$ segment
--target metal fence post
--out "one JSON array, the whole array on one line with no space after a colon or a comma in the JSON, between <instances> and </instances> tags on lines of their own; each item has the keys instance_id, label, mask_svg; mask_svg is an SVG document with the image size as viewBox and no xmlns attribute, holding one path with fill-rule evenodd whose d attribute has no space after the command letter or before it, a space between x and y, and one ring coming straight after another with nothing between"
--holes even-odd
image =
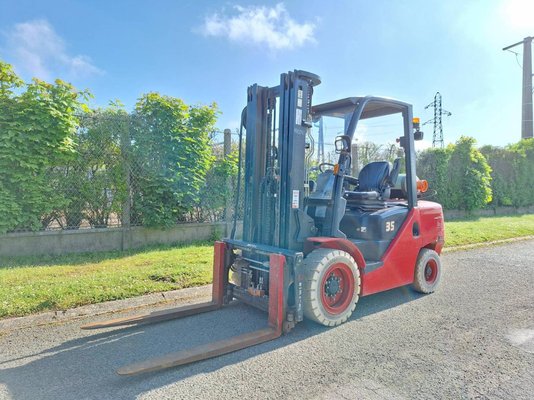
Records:
<instances>
[{"instance_id":1,"label":"metal fence post","mask_svg":"<svg viewBox=\"0 0 534 400\"><path fill-rule=\"evenodd\" d=\"M225 209L225 218L226 224L225 235L229 236L232 229L233 209L233 196L230 195L233 193L232 177L228 176L226 180L226 187L227 193ZM224 129L224 158L228 157L231 153L231 129ZM238 195L237 193L233 195Z\"/></svg>"},{"instance_id":2,"label":"metal fence post","mask_svg":"<svg viewBox=\"0 0 534 400\"><path fill-rule=\"evenodd\" d=\"M130 126L129 115L125 115L120 117L122 117L124 124L121 124L120 140L122 161L126 190L126 195L122 207L121 221L122 239L122 250L126 250L130 248L131 242L130 232L131 222L131 183L130 148L130 136L129 132Z\"/></svg>"}]
</instances>

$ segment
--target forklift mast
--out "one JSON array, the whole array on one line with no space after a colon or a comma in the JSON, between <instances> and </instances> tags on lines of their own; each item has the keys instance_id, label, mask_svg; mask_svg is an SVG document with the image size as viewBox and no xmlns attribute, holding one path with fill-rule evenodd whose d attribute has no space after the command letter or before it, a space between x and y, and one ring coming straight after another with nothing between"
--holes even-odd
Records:
<instances>
[{"instance_id":1,"label":"forklift mast","mask_svg":"<svg viewBox=\"0 0 534 400\"><path fill-rule=\"evenodd\" d=\"M246 129L245 186L243 240L247 242L283 248L291 250L302 251L303 241L299 236L302 226L313 226L313 221L304 211L304 196L308 189L305 164L306 138L312 123L311 106L313 87L320 83L320 77L307 72L295 70L281 75L279 86L265 87L254 84L247 89L247 105L243 123Z\"/></svg>"}]
</instances>

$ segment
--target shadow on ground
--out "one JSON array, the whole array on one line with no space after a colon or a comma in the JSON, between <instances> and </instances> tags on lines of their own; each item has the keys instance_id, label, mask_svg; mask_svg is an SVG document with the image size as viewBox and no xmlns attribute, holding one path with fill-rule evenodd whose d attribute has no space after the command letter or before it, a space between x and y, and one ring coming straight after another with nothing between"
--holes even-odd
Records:
<instances>
[{"instance_id":1,"label":"shadow on ground","mask_svg":"<svg viewBox=\"0 0 534 400\"><path fill-rule=\"evenodd\" d=\"M8 359L0 364L0 386L4 384L13 399L131 399L145 392L200 374L205 374L317 335L328 334L329 329L307 321L298 325L291 333L276 340L216 358L164 371L131 377L120 377L113 371L122 366L171 352L240 334L260 328L266 324L266 314L244 305L234 304L216 312L198 315L178 320L138 327L109 329L105 331L80 331L80 335L85 335L39 353L16 359ZM365 323L366 317L420 298L422 296L405 287L367 297L361 299L354 315L348 323ZM59 326L53 329L63 329Z\"/></svg>"}]
</instances>

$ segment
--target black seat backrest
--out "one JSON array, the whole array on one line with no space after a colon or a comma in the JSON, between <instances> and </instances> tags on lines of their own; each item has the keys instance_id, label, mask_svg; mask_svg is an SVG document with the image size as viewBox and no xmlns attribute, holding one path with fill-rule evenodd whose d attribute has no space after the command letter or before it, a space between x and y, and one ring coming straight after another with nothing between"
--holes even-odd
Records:
<instances>
[{"instance_id":1,"label":"black seat backrest","mask_svg":"<svg viewBox=\"0 0 534 400\"><path fill-rule=\"evenodd\" d=\"M396 158L393 163L393 166L391 170L390 174L388 178L388 183L391 187L395 186L400 170L401 164L401 158Z\"/></svg>"},{"instance_id":2,"label":"black seat backrest","mask_svg":"<svg viewBox=\"0 0 534 400\"><path fill-rule=\"evenodd\" d=\"M372 191L381 192L387 187L387 183L390 175L390 163L386 161L379 161L375 162L372 162L364 166L359 175L359 186L358 191L368 192Z\"/></svg>"}]
</instances>

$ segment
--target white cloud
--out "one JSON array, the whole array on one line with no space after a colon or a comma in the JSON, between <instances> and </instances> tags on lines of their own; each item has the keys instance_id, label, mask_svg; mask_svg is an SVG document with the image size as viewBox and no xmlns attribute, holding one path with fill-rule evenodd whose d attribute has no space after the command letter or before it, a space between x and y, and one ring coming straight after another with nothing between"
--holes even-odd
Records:
<instances>
[{"instance_id":1,"label":"white cloud","mask_svg":"<svg viewBox=\"0 0 534 400\"><path fill-rule=\"evenodd\" d=\"M206 17L203 24L200 28L200 32L206 36L216 36L225 37L234 42L249 43L265 46L272 50L286 49L299 47L308 42L313 42L315 25L309 22L299 23L291 17L283 4L279 3L275 7L257 6L241 7L243 6L234 6L235 15L223 15L215 13Z\"/></svg>"},{"instance_id":2,"label":"white cloud","mask_svg":"<svg viewBox=\"0 0 534 400\"><path fill-rule=\"evenodd\" d=\"M5 49L9 59L4 60L13 63L17 69L44 80L48 80L58 77L77 79L103 73L103 71L94 65L89 57L85 55L71 55L67 53L65 42L54 30L47 20L35 20L17 24L9 31L5 33L6 43Z\"/></svg>"}]
</instances>

